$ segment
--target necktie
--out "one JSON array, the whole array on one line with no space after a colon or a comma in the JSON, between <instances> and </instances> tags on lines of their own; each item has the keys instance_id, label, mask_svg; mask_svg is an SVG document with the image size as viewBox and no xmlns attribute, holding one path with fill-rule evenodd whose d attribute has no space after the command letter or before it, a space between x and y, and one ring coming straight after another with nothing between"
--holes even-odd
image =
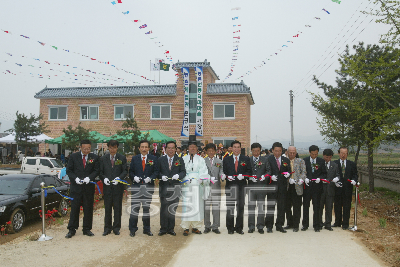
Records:
<instances>
[{"instance_id":1,"label":"necktie","mask_svg":"<svg viewBox=\"0 0 400 267\"><path fill-rule=\"evenodd\" d=\"M326 161L326 169L328 169L328 163Z\"/></svg>"},{"instance_id":2,"label":"necktie","mask_svg":"<svg viewBox=\"0 0 400 267\"><path fill-rule=\"evenodd\" d=\"M256 157L254 157L254 166L256 166L258 162L258 158Z\"/></svg>"},{"instance_id":3,"label":"necktie","mask_svg":"<svg viewBox=\"0 0 400 267\"><path fill-rule=\"evenodd\" d=\"M213 164L213 158L210 158L210 165L212 168Z\"/></svg>"},{"instance_id":4,"label":"necktie","mask_svg":"<svg viewBox=\"0 0 400 267\"><path fill-rule=\"evenodd\" d=\"M172 164L172 158L169 158L169 170L171 170Z\"/></svg>"},{"instance_id":5,"label":"necktie","mask_svg":"<svg viewBox=\"0 0 400 267\"><path fill-rule=\"evenodd\" d=\"M113 168L114 167L115 159L113 155L111 158L111 162Z\"/></svg>"},{"instance_id":6,"label":"necktie","mask_svg":"<svg viewBox=\"0 0 400 267\"><path fill-rule=\"evenodd\" d=\"M144 172L145 168L145 163L146 165L145 161L146 157L142 157L142 167Z\"/></svg>"},{"instance_id":7,"label":"necktie","mask_svg":"<svg viewBox=\"0 0 400 267\"><path fill-rule=\"evenodd\" d=\"M276 161L279 171L280 169L281 165L280 167L280 162L278 158L277 157Z\"/></svg>"},{"instance_id":8,"label":"necktie","mask_svg":"<svg viewBox=\"0 0 400 267\"><path fill-rule=\"evenodd\" d=\"M313 159L312 162L312 173L314 173L315 167L315 159Z\"/></svg>"},{"instance_id":9,"label":"necktie","mask_svg":"<svg viewBox=\"0 0 400 267\"><path fill-rule=\"evenodd\" d=\"M238 164L238 158L236 155L235 160L235 171L237 174Z\"/></svg>"},{"instance_id":10,"label":"necktie","mask_svg":"<svg viewBox=\"0 0 400 267\"><path fill-rule=\"evenodd\" d=\"M342 173L344 177L345 171L345 164L343 160L342 161Z\"/></svg>"},{"instance_id":11,"label":"necktie","mask_svg":"<svg viewBox=\"0 0 400 267\"><path fill-rule=\"evenodd\" d=\"M293 172L294 164L294 159L290 161L291 167L291 172ZM293 174L291 174L291 179L293 176Z\"/></svg>"},{"instance_id":12,"label":"necktie","mask_svg":"<svg viewBox=\"0 0 400 267\"><path fill-rule=\"evenodd\" d=\"M86 155L83 155L83 160L82 158L83 161L83 165L85 169L86 163Z\"/></svg>"}]
</instances>

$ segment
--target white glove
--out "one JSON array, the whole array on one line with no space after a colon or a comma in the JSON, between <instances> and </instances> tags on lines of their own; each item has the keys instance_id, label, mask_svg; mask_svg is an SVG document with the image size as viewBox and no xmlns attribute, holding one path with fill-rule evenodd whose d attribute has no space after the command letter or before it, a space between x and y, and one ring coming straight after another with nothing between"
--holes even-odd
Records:
<instances>
[{"instance_id":1,"label":"white glove","mask_svg":"<svg viewBox=\"0 0 400 267\"><path fill-rule=\"evenodd\" d=\"M136 176L135 175L134 180L136 183L140 183L140 178Z\"/></svg>"},{"instance_id":2,"label":"white glove","mask_svg":"<svg viewBox=\"0 0 400 267\"><path fill-rule=\"evenodd\" d=\"M251 179L253 182L257 182L257 179L255 177L251 177Z\"/></svg>"},{"instance_id":3,"label":"white glove","mask_svg":"<svg viewBox=\"0 0 400 267\"><path fill-rule=\"evenodd\" d=\"M272 178L271 176L272 181L277 181L277 179L278 179L276 175L272 175Z\"/></svg>"},{"instance_id":4,"label":"white glove","mask_svg":"<svg viewBox=\"0 0 400 267\"><path fill-rule=\"evenodd\" d=\"M165 182L168 181L168 177L166 176L162 176L162 180Z\"/></svg>"},{"instance_id":5,"label":"white glove","mask_svg":"<svg viewBox=\"0 0 400 267\"><path fill-rule=\"evenodd\" d=\"M77 177L75 180L76 184L82 185L83 184L80 179L80 178Z\"/></svg>"},{"instance_id":6,"label":"white glove","mask_svg":"<svg viewBox=\"0 0 400 267\"><path fill-rule=\"evenodd\" d=\"M228 180L231 181L235 180L234 179L232 176L228 176Z\"/></svg>"},{"instance_id":7,"label":"white glove","mask_svg":"<svg viewBox=\"0 0 400 267\"><path fill-rule=\"evenodd\" d=\"M119 177L118 177L111 181L113 184L114 185L118 185L119 181L118 183Z\"/></svg>"},{"instance_id":8,"label":"white glove","mask_svg":"<svg viewBox=\"0 0 400 267\"><path fill-rule=\"evenodd\" d=\"M341 183L335 183L336 187L342 187Z\"/></svg>"},{"instance_id":9,"label":"white glove","mask_svg":"<svg viewBox=\"0 0 400 267\"><path fill-rule=\"evenodd\" d=\"M310 181L307 177L305 180L306 185L307 183L308 185Z\"/></svg>"},{"instance_id":10,"label":"white glove","mask_svg":"<svg viewBox=\"0 0 400 267\"><path fill-rule=\"evenodd\" d=\"M291 184L295 184L295 180L291 178L289 180L290 185Z\"/></svg>"},{"instance_id":11,"label":"white glove","mask_svg":"<svg viewBox=\"0 0 400 267\"><path fill-rule=\"evenodd\" d=\"M226 175L224 174L221 175L221 180L224 181L226 179Z\"/></svg>"},{"instance_id":12,"label":"white glove","mask_svg":"<svg viewBox=\"0 0 400 267\"><path fill-rule=\"evenodd\" d=\"M90 179L91 178L87 177L83 179L83 183L84 181L87 185L90 181Z\"/></svg>"},{"instance_id":13,"label":"white glove","mask_svg":"<svg viewBox=\"0 0 400 267\"><path fill-rule=\"evenodd\" d=\"M264 181L265 180L265 176L263 175L262 174L260 181Z\"/></svg>"},{"instance_id":14,"label":"white glove","mask_svg":"<svg viewBox=\"0 0 400 267\"><path fill-rule=\"evenodd\" d=\"M288 173L284 175L285 178L289 178L291 174L289 173Z\"/></svg>"},{"instance_id":15,"label":"white glove","mask_svg":"<svg viewBox=\"0 0 400 267\"><path fill-rule=\"evenodd\" d=\"M320 181L320 178L318 178L314 181L317 183L321 182Z\"/></svg>"},{"instance_id":16,"label":"white glove","mask_svg":"<svg viewBox=\"0 0 400 267\"><path fill-rule=\"evenodd\" d=\"M301 185L305 182L304 181L303 179L299 179L298 184Z\"/></svg>"},{"instance_id":17,"label":"white glove","mask_svg":"<svg viewBox=\"0 0 400 267\"><path fill-rule=\"evenodd\" d=\"M176 174L172 176L172 180L178 180L179 179L179 175L177 174Z\"/></svg>"},{"instance_id":18,"label":"white glove","mask_svg":"<svg viewBox=\"0 0 400 267\"><path fill-rule=\"evenodd\" d=\"M243 178L244 178L242 174L240 174L237 176L238 180L243 180Z\"/></svg>"},{"instance_id":19,"label":"white glove","mask_svg":"<svg viewBox=\"0 0 400 267\"><path fill-rule=\"evenodd\" d=\"M217 182L217 179L214 177L212 177L210 178L213 183Z\"/></svg>"},{"instance_id":20,"label":"white glove","mask_svg":"<svg viewBox=\"0 0 400 267\"><path fill-rule=\"evenodd\" d=\"M108 178L104 178L104 184L106 185L110 185L110 180Z\"/></svg>"},{"instance_id":21,"label":"white glove","mask_svg":"<svg viewBox=\"0 0 400 267\"><path fill-rule=\"evenodd\" d=\"M337 177L333 179L332 182L337 183L339 181L339 177Z\"/></svg>"},{"instance_id":22,"label":"white glove","mask_svg":"<svg viewBox=\"0 0 400 267\"><path fill-rule=\"evenodd\" d=\"M144 179L145 183L150 183L151 182L151 178L149 177L148 177Z\"/></svg>"},{"instance_id":23,"label":"white glove","mask_svg":"<svg viewBox=\"0 0 400 267\"><path fill-rule=\"evenodd\" d=\"M353 180L351 180L351 184L354 185L356 185L356 182Z\"/></svg>"}]
</instances>

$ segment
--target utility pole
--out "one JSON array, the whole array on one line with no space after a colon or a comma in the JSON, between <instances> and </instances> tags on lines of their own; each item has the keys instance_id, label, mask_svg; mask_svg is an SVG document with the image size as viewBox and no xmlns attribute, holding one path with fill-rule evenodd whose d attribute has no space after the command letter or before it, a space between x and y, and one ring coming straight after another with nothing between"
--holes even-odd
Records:
<instances>
[{"instance_id":1,"label":"utility pole","mask_svg":"<svg viewBox=\"0 0 400 267\"><path fill-rule=\"evenodd\" d=\"M291 134L291 144L289 145L294 146L294 142L293 125L293 91L291 90L289 91L290 99L290 118Z\"/></svg>"}]
</instances>

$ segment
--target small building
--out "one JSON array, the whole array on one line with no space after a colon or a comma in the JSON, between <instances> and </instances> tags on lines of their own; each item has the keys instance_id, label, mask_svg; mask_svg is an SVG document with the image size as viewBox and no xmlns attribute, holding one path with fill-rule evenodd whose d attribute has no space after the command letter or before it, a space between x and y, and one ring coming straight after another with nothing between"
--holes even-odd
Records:
<instances>
[{"instance_id":1,"label":"small building","mask_svg":"<svg viewBox=\"0 0 400 267\"><path fill-rule=\"evenodd\" d=\"M111 136L117 132L126 118L127 114L133 114L141 130L157 130L177 141L178 146L188 140L188 135L182 136L184 125L188 126L186 133L195 134L195 127L200 128L198 111L202 110L201 132L203 136L197 134L197 139L205 144L210 142L228 144L235 140L239 140L248 154L250 147L250 124L251 106L254 102L250 89L243 81L239 83L215 83L219 78L207 60L203 62L181 62L175 63L174 68L178 74L177 84L161 85L90 87L75 87L45 88L36 94L35 98L40 99L40 112L43 116L43 120L51 131L46 134L54 138L63 134L62 130L71 124L74 129L80 122L82 127L89 128L106 136ZM186 101L188 114L185 118L185 80L187 88ZM195 70L202 70L202 78ZM188 124L183 123L186 117ZM202 79L202 84L198 83L200 78ZM199 89L202 85L201 96ZM188 71L186 75L181 71ZM44 147L40 149L44 151Z\"/></svg>"}]
</instances>

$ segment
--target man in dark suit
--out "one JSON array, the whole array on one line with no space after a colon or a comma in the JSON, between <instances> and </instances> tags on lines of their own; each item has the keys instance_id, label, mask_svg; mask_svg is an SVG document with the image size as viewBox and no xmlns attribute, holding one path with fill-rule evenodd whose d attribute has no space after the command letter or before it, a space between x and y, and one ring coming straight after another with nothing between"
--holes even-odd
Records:
<instances>
[{"instance_id":1,"label":"man in dark suit","mask_svg":"<svg viewBox=\"0 0 400 267\"><path fill-rule=\"evenodd\" d=\"M342 226L342 229L345 230L349 228L350 211L351 207L353 187L358 181L358 176L357 167L355 163L347 159L348 153L348 147L341 147L339 150L339 155L340 159L335 161L339 168L340 177L340 181L344 187L336 187L335 197L334 202L335 218L335 222L333 227L338 227Z\"/></svg>"},{"instance_id":2,"label":"man in dark suit","mask_svg":"<svg viewBox=\"0 0 400 267\"><path fill-rule=\"evenodd\" d=\"M70 238L74 236L79 226L79 219L80 207L82 203L84 213L83 222L83 234L89 236L95 236L91 231L93 218L93 205L94 201L95 185L90 182L95 180L99 173L99 162L98 158L95 154L91 153L91 142L86 139L81 141L80 146L80 152L73 153L70 157L66 172L70 179L70 197L74 199L71 202L71 206L70 219L67 227L69 231L65 237Z\"/></svg>"},{"instance_id":3,"label":"man in dark suit","mask_svg":"<svg viewBox=\"0 0 400 267\"><path fill-rule=\"evenodd\" d=\"M160 181L159 186L159 194L161 203L160 214L160 223L161 227L158 235L161 236L167 233L171 235L176 236L174 229L175 225L175 216L177 207L179 203L179 198L181 194L180 182L186 175L184 160L176 155L176 144L173 140L166 143L166 155L159 158L158 163L159 177Z\"/></svg>"},{"instance_id":4,"label":"man in dark suit","mask_svg":"<svg viewBox=\"0 0 400 267\"><path fill-rule=\"evenodd\" d=\"M252 171L252 175L257 177L251 177L248 181L247 191L249 196L248 203L248 221L249 233L254 233L256 225L259 233L264 235L265 217L265 199L267 191L267 185L270 179L265 179L271 175L271 169L270 164L266 157L260 157L262 146L258 143L253 143L251 146L252 156L250 159L250 163ZM258 211L257 216L257 226L255 222L256 206ZM266 178L265 175L269 175Z\"/></svg>"},{"instance_id":5,"label":"man in dark suit","mask_svg":"<svg viewBox=\"0 0 400 267\"><path fill-rule=\"evenodd\" d=\"M291 169L290 166L290 162L288 158L282 156L283 147L281 143L275 142L272 147L272 154L268 158L271 168L271 184L268 190L268 195L267 212L265 222L267 229L267 233L272 233L273 221L275 205L275 200L277 204L277 216L275 226L276 226L276 230L285 233L287 232L283 227L285 219L285 201L287 190L287 180L290 176Z\"/></svg>"},{"instance_id":6,"label":"man in dark suit","mask_svg":"<svg viewBox=\"0 0 400 267\"><path fill-rule=\"evenodd\" d=\"M130 166L129 176L134 185L129 189L132 193L131 200L131 209L129 223L130 236L133 237L138 229L137 225L140 206L142 205L143 209L143 215L142 219L143 223L143 233L149 236L153 236L150 227L150 208L153 192L154 194L154 181L158 175L157 157L149 154L150 144L149 140L141 140L139 143L139 149L140 153L132 158Z\"/></svg>"},{"instance_id":7,"label":"man in dark suit","mask_svg":"<svg viewBox=\"0 0 400 267\"><path fill-rule=\"evenodd\" d=\"M330 231L334 231L331 227L333 203L335 194L335 187L336 189L335 182L339 182L340 176L339 169L337 163L330 161L333 155L333 151L330 149L325 149L323 152L323 157L325 161L325 164L327 172L326 180L330 182L330 183L323 181L322 185L323 189L321 196L320 211L320 216L321 228L323 227ZM325 224L322 223L322 216L325 205Z\"/></svg>"},{"instance_id":8,"label":"man in dark suit","mask_svg":"<svg viewBox=\"0 0 400 267\"><path fill-rule=\"evenodd\" d=\"M315 145L311 145L309 149L310 156L303 159L306 165L307 177L305 181L306 185L303 191L303 210L302 231L306 231L309 226L309 213L310 203L312 199L313 211L313 227L315 232L320 232L320 218L319 214L322 189L322 183L321 179L326 179L326 173L325 162L322 158L318 157L319 148Z\"/></svg>"},{"instance_id":9,"label":"man in dark suit","mask_svg":"<svg viewBox=\"0 0 400 267\"><path fill-rule=\"evenodd\" d=\"M238 234L244 234L243 229L243 220L245 200L245 188L247 184L247 177L252 174L249 156L240 155L241 149L241 143L235 139L231 144L233 155L227 156L223 159L223 173L227 176L227 180L225 188L227 212L226 215L226 225L228 230L228 234L234 234L235 229ZM235 204L237 212L236 225L234 223L234 214Z\"/></svg>"},{"instance_id":10,"label":"man in dark suit","mask_svg":"<svg viewBox=\"0 0 400 267\"><path fill-rule=\"evenodd\" d=\"M100 158L100 178L104 184L103 189L103 194L105 209L104 229L103 236L110 234L112 230L115 235L119 235L121 226L122 208L123 193L125 188L124 184L119 182L120 179L124 180L127 175L127 161L125 156L117 153L119 142L115 140L110 140L107 145L110 153L105 155ZM114 208L114 224L112 224L112 211Z\"/></svg>"}]
</instances>

